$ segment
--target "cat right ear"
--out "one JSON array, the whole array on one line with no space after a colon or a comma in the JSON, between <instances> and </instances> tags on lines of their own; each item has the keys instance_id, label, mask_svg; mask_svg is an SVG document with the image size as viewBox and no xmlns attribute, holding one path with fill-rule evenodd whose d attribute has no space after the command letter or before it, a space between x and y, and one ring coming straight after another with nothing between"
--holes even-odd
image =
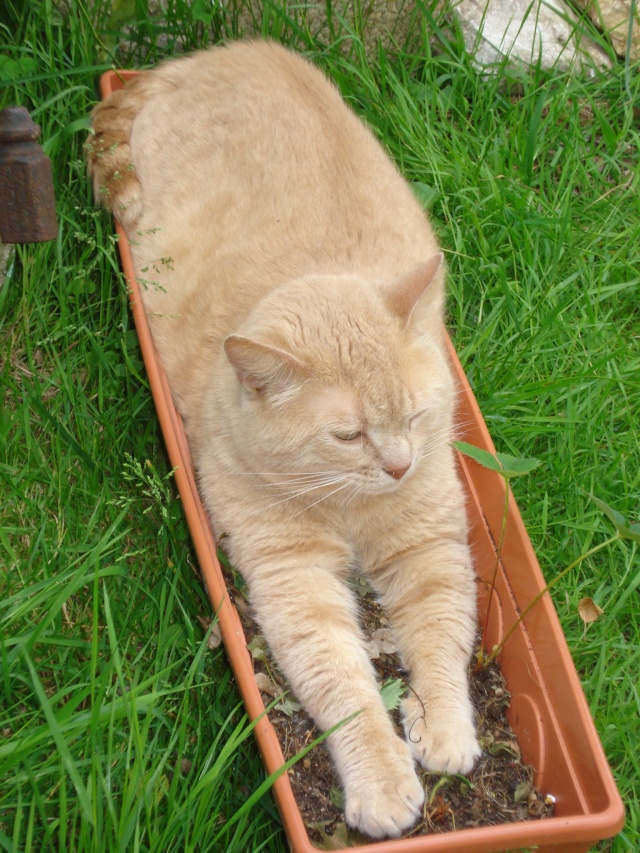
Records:
<instances>
[{"instance_id":1,"label":"cat right ear","mask_svg":"<svg viewBox=\"0 0 640 853\"><path fill-rule=\"evenodd\" d=\"M397 280L387 294L387 303L391 311L400 318L405 327L409 325L414 309L425 293L436 280L441 272L444 259L443 253L439 252L411 272ZM442 274L439 281L442 282Z\"/></svg>"},{"instance_id":2,"label":"cat right ear","mask_svg":"<svg viewBox=\"0 0 640 853\"><path fill-rule=\"evenodd\" d=\"M302 362L289 353L276 347L235 334L227 337L223 344L226 356L233 367L240 382L247 389L254 392L270 392L274 394L290 391L304 379L305 368Z\"/></svg>"}]
</instances>

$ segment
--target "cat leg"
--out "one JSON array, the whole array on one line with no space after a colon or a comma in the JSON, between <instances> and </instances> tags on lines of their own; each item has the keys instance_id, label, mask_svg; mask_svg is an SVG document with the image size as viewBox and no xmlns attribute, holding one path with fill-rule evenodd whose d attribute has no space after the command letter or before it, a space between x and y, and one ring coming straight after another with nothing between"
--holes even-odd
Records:
<instances>
[{"instance_id":1,"label":"cat leg","mask_svg":"<svg viewBox=\"0 0 640 853\"><path fill-rule=\"evenodd\" d=\"M469 694L468 667L476 635L476 589L468 547L460 542L442 540L386 565L383 570L373 573L371 578L391 619L401 659L410 676L411 691L403 703L402 712L406 737L415 758L428 770L451 773L469 773L480 753L474 722L474 713Z\"/></svg>"},{"instance_id":2,"label":"cat leg","mask_svg":"<svg viewBox=\"0 0 640 853\"><path fill-rule=\"evenodd\" d=\"M376 839L386 836L397 837L419 818L425 793L417 777L410 748L395 732L380 696L373 668L365 650L357 619L357 607L352 593L340 577L326 569L327 555L306 554L300 557L285 557L275 566L263 565L249 577L250 597L256 616L278 664L304 708L324 732L356 714L329 737L327 742L344 788L346 821Z\"/></svg>"}]
</instances>

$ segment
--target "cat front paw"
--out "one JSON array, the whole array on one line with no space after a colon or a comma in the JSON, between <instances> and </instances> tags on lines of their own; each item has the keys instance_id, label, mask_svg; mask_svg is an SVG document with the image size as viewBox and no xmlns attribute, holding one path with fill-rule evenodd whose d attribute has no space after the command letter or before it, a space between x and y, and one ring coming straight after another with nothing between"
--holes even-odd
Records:
<instances>
[{"instance_id":1,"label":"cat front paw","mask_svg":"<svg viewBox=\"0 0 640 853\"><path fill-rule=\"evenodd\" d=\"M402 710L405 735L413 756L425 769L435 772L467 774L471 771L481 752L478 742L470 703L464 703L457 709L450 708L426 710L416 696L410 696L403 704Z\"/></svg>"},{"instance_id":2,"label":"cat front paw","mask_svg":"<svg viewBox=\"0 0 640 853\"><path fill-rule=\"evenodd\" d=\"M373 767L371 775L345 787L345 817L348 824L373 838L397 837L412 826L420 816L425 798L425 792L417 776L409 750L404 754L391 760L380 757ZM399 741L402 747L407 746Z\"/></svg>"}]
</instances>

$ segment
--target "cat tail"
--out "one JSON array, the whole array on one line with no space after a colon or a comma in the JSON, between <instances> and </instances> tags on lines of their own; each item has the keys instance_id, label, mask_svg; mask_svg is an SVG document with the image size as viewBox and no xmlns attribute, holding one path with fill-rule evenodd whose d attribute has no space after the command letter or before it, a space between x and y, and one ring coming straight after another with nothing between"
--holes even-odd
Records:
<instances>
[{"instance_id":1,"label":"cat tail","mask_svg":"<svg viewBox=\"0 0 640 853\"><path fill-rule=\"evenodd\" d=\"M134 121L151 95L148 74L142 71L122 89L116 91L95 107L91 119L91 126L85 149L89 173L92 179L96 201L111 210L116 218L126 227L134 225L142 212L143 200L142 188L132 158L130 143Z\"/></svg>"}]
</instances>

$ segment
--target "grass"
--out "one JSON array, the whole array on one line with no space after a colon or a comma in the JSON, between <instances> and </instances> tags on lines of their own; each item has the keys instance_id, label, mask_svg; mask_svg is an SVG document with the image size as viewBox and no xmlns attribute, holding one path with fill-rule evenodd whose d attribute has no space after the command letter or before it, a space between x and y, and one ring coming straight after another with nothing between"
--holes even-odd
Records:
<instances>
[{"instance_id":1,"label":"grass","mask_svg":"<svg viewBox=\"0 0 640 853\"><path fill-rule=\"evenodd\" d=\"M235 33L238 9L170 0L165 17L153 17L144 3L91 6L77 1L64 15L49 3L9 2L0 12L0 106L15 103L29 107L53 164L60 232L51 244L18 246L0 290L0 549L4 570L0 579L0 848L4 851L176 850L281 851L287 848L271 797L251 800L265 778L222 650L209 650L199 616L207 625L211 614L176 497L130 318L108 215L94 209L80 154L100 69L153 62L172 51L180 34L188 50ZM637 414L640 409L640 232L637 110L640 88L634 68L622 62L598 78L502 71L497 79L483 79L470 65L457 38L430 24L398 58L339 50L337 40L325 44L269 4L260 29L304 50L335 78L345 97L373 128L429 210L447 254L451 275L450 321L457 347L499 450L543 460L543 466L514 485L517 498L547 579L611 532L607 522L586 496L591 491L633 520L640 514L640 469ZM627 806L626 829L600 850L640 850L640 699L636 680L640 662L640 563L635 545L621 543L585 562L555 588L554 597L597 727ZM585 631L577 612L577 601L588 594L605 612Z\"/></svg>"}]
</instances>

